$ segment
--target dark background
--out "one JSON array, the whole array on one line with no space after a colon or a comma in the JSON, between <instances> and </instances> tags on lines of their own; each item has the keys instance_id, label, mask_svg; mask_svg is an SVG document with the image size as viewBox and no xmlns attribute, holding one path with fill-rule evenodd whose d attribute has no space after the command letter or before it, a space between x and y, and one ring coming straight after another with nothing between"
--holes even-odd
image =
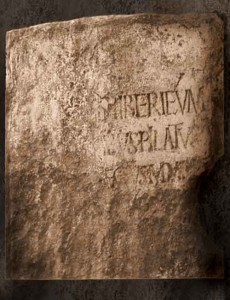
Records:
<instances>
[{"instance_id":1,"label":"dark background","mask_svg":"<svg viewBox=\"0 0 230 300\"><path fill-rule=\"evenodd\" d=\"M102 300L106 299L113 300L167 300L215 300L230 299L230 158L230 98L227 91L230 86L230 0L55 0L0 0L0 133L0 238L0 300L9 299L16 300L51 299ZM4 122L5 56L5 33L9 30L46 22L72 19L87 16L118 14L142 13L143 12L168 13L205 12L215 12L224 20L225 28L225 155L216 165L213 171L201 180L200 193L200 211L204 225L209 233L218 245L223 248L225 260L225 280L208 280L204 279L190 280L107 280L95 281L12 281L4 280L5 261L4 256L4 136L5 127Z\"/></svg>"}]
</instances>

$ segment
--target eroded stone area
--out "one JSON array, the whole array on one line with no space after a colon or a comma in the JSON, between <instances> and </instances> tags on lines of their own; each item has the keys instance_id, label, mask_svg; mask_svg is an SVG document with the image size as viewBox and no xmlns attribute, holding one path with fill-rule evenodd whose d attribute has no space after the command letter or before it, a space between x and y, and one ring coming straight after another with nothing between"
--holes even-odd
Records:
<instances>
[{"instance_id":1,"label":"eroded stone area","mask_svg":"<svg viewBox=\"0 0 230 300\"><path fill-rule=\"evenodd\" d=\"M199 218L198 181L200 175L211 168L215 162L223 153L223 25L216 15L167 15L141 14L126 16L110 16L85 18L64 22L45 24L9 32L7 36L7 52L6 125L7 137L6 141L7 220L7 271L10 278L158 278L217 277L223 276L222 254L203 229Z\"/></svg>"}]
</instances>

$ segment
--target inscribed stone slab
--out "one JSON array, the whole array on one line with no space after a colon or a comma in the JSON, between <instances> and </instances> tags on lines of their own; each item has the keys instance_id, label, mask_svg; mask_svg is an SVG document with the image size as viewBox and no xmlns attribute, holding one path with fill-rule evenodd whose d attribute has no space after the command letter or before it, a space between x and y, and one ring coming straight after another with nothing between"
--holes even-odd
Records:
<instances>
[{"instance_id":1,"label":"inscribed stone slab","mask_svg":"<svg viewBox=\"0 0 230 300\"><path fill-rule=\"evenodd\" d=\"M19 279L98 278L164 278L219 277L223 276L222 254L203 229L199 215L199 176L210 168L223 153L223 22L214 14L161 15L151 14L134 15L89 17L71 21L50 23L12 31L7 33L6 134L6 220L6 237L7 273L10 278Z\"/></svg>"}]
</instances>

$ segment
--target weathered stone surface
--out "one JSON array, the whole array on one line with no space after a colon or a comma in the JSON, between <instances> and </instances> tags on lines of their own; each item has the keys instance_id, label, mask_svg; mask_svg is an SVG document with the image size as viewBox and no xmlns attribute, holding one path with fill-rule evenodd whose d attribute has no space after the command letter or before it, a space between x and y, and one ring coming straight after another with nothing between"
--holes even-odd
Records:
<instances>
[{"instance_id":1,"label":"weathered stone surface","mask_svg":"<svg viewBox=\"0 0 230 300\"><path fill-rule=\"evenodd\" d=\"M197 193L199 176L205 171L210 169L223 152L223 35L222 22L214 15L167 15L141 14L128 16L110 16L86 18L65 22L45 24L9 32L7 36L6 138L7 224L7 271L10 278L167 278L200 277L221 277L223 272L221 251L209 239L201 225Z\"/></svg>"}]
</instances>

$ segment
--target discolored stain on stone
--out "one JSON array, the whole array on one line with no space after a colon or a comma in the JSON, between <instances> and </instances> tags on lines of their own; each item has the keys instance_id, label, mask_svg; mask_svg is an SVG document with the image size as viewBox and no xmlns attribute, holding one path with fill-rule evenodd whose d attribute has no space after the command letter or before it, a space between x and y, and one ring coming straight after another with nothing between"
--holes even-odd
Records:
<instances>
[{"instance_id":1,"label":"discolored stain on stone","mask_svg":"<svg viewBox=\"0 0 230 300\"><path fill-rule=\"evenodd\" d=\"M216 160L223 154L223 28L221 20L213 14L160 15L151 14L104 16L77 19L72 21L50 23L7 32L6 134L6 186L7 190L6 225L7 274L9 278L19 279L116 278L166 278L223 277L222 251L209 238L200 222L198 195L200 175L211 169Z\"/></svg>"}]
</instances>

